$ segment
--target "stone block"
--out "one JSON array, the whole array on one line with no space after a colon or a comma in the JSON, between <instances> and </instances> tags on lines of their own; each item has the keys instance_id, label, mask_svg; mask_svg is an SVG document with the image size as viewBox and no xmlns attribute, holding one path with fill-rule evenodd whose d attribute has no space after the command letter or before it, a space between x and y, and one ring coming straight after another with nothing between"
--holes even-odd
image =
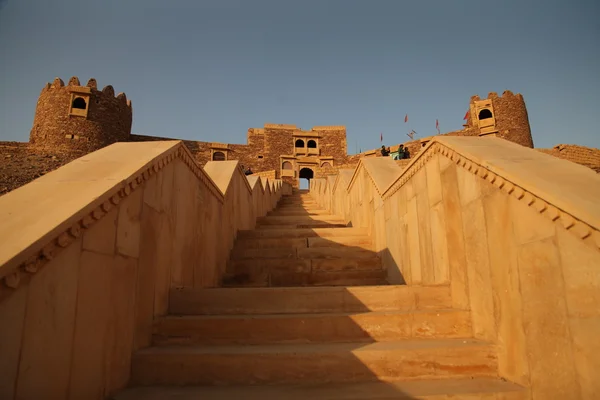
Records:
<instances>
[{"instance_id":1,"label":"stone block","mask_svg":"<svg viewBox=\"0 0 600 400\"><path fill-rule=\"evenodd\" d=\"M446 223L443 203L439 202L430 208L430 222L431 232L432 254L433 261L434 283L439 284L449 282L449 266L448 247L446 233Z\"/></svg>"},{"instance_id":2,"label":"stone block","mask_svg":"<svg viewBox=\"0 0 600 400\"><path fill-rule=\"evenodd\" d=\"M0 398L5 399L14 399L15 384L17 380L25 316L29 285L22 285L13 293L7 298L3 299L0 303L0 337L0 372Z\"/></svg>"},{"instance_id":3,"label":"stone block","mask_svg":"<svg viewBox=\"0 0 600 400\"><path fill-rule=\"evenodd\" d=\"M158 263L161 259L160 250L169 252L170 248L161 247L159 242L161 234L161 215L152 207L145 203L142 209L140 254L136 290L135 324L134 349L142 348L150 345L154 312L157 271L159 267Z\"/></svg>"},{"instance_id":4,"label":"stone block","mask_svg":"<svg viewBox=\"0 0 600 400\"><path fill-rule=\"evenodd\" d=\"M73 353L70 379L69 398L76 399L95 399L102 400L104 396L104 366L105 342L109 312L110 296L110 267L115 256L83 251L81 255L78 286L77 305L73 343Z\"/></svg>"},{"instance_id":5,"label":"stone block","mask_svg":"<svg viewBox=\"0 0 600 400\"><path fill-rule=\"evenodd\" d=\"M86 250L108 255L112 255L115 253L115 249L117 229L117 218L119 211L119 207L113 207L105 216L94 224L88 229L83 232L83 250Z\"/></svg>"},{"instance_id":6,"label":"stone block","mask_svg":"<svg viewBox=\"0 0 600 400\"><path fill-rule=\"evenodd\" d=\"M408 229L408 248L410 264L410 284L420 284L422 281L422 266L420 246L420 241L417 208L417 201L416 197L412 197L408 202L406 221Z\"/></svg>"},{"instance_id":7,"label":"stone block","mask_svg":"<svg viewBox=\"0 0 600 400\"><path fill-rule=\"evenodd\" d=\"M507 195L500 191L496 191L496 193L483 199L487 232L488 246L494 303L494 315L498 332L498 359L500 376L522 385L529 385L529 368L526 350L526 341L523 326L522 303L521 292L519 280L519 269L517 252Z\"/></svg>"},{"instance_id":8,"label":"stone block","mask_svg":"<svg viewBox=\"0 0 600 400\"><path fill-rule=\"evenodd\" d=\"M427 191L428 195L429 203L431 207L442 201L442 191L440 169L439 160L440 156L436 154L425 164L425 169L427 181Z\"/></svg>"},{"instance_id":9,"label":"stone block","mask_svg":"<svg viewBox=\"0 0 600 400\"><path fill-rule=\"evenodd\" d=\"M135 190L120 203L117 224L117 236L116 243L117 253L129 257L139 257L140 229L141 208L142 204L143 189L139 188Z\"/></svg>"},{"instance_id":10,"label":"stone block","mask_svg":"<svg viewBox=\"0 0 600 400\"><path fill-rule=\"evenodd\" d=\"M600 252L594 249L571 233L560 227L556 227L556 233L557 243L559 250L562 269L565 285L565 292L568 312L571 317L596 317L600 316Z\"/></svg>"},{"instance_id":11,"label":"stone block","mask_svg":"<svg viewBox=\"0 0 600 400\"><path fill-rule=\"evenodd\" d=\"M511 214L511 218L514 222L513 225L516 239L518 244L523 244L544 239L555 235L556 231L555 223L548 218L539 214L534 207L527 206L523 200L518 200L510 195L509 200Z\"/></svg>"},{"instance_id":12,"label":"stone block","mask_svg":"<svg viewBox=\"0 0 600 400\"><path fill-rule=\"evenodd\" d=\"M78 276L82 243L80 238L63 250L50 262L34 276L29 285L26 316L23 330L22 347L19 369L19 375L16 392L16 398L31 399L38 399L41 393L48 398L64 398L68 397L69 376L71 369L71 363L76 307Z\"/></svg>"},{"instance_id":13,"label":"stone block","mask_svg":"<svg viewBox=\"0 0 600 400\"><path fill-rule=\"evenodd\" d=\"M481 197L481 191L480 178L463 168L457 165L456 170L457 182L459 190L460 201L462 206L464 206L477 199Z\"/></svg>"},{"instance_id":14,"label":"stone block","mask_svg":"<svg viewBox=\"0 0 600 400\"><path fill-rule=\"evenodd\" d=\"M487 243L486 224L483 207L481 199L476 199L463 206L463 224L467 273L474 334L475 338L486 340L496 340L496 331L493 300L489 256Z\"/></svg>"},{"instance_id":15,"label":"stone block","mask_svg":"<svg viewBox=\"0 0 600 400\"><path fill-rule=\"evenodd\" d=\"M453 307L460 309L469 309L468 286L466 268L465 248L462 219L463 219L458 188L457 178L456 165L452 164L442 171L442 191L446 233L446 237L448 249L448 254L449 274L452 291Z\"/></svg>"},{"instance_id":16,"label":"stone block","mask_svg":"<svg viewBox=\"0 0 600 400\"><path fill-rule=\"evenodd\" d=\"M434 284L436 281L434 273L434 267L432 241L431 229L430 208L426 191L416 194L418 228L419 236L419 246L421 267L422 281L423 284Z\"/></svg>"},{"instance_id":17,"label":"stone block","mask_svg":"<svg viewBox=\"0 0 600 400\"><path fill-rule=\"evenodd\" d=\"M138 261L136 258L128 258L117 255L113 261L110 272L110 294L109 314L107 326L107 339L106 343L104 372L105 376L107 393L112 393L126 386L129 380L131 357L133 348L135 317L135 302Z\"/></svg>"},{"instance_id":18,"label":"stone block","mask_svg":"<svg viewBox=\"0 0 600 400\"><path fill-rule=\"evenodd\" d=\"M581 398L580 389L574 362L565 297L564 284L558 251L554 243L554 237L532 242L519 246L518 257L522 298L524 328L527 344L533 398Z\"/></svg>"},{"instance_id":19,"label":"stone block","mask_svg":"<svg viewBox=\"0 0 600 400\"><path fill-rule=\"evenodd\" d=\"M578 377L579 384L581 388L581 399L595 399L600 398L600 382L598 379L598 371L600 371L600 343L598 340L598 334L600 331L600 317L597 316L593 317L580 318L570 317L570 331L573 342L573 352L575 367Z\"/></svg>"}]
</instances>

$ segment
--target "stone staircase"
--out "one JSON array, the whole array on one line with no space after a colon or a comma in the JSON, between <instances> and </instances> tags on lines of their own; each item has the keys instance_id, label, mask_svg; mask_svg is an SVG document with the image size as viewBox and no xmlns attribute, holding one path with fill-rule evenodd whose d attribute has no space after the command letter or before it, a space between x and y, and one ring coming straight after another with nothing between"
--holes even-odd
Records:
<instances>
[{"instance_id":1,"label":"stone staircase","mask_svg":"<svg viewBox=\"0 0 600 400\"><path fill-rule=\"evenodd\" d=\"M525 399L526 392L520 387L497 377L497 359L494 345L473 338L469 311L452 309L449 286L444 285L427 287L388 285L379 259L373 251L371 239L365 229L347 227L342 220L319 209L307 193L296 193L284 198L273 212L258 221L256 229L239 233L222 288L173 290L170 299L170 315L155 321L152 347L137 351L132 360L131 388L115 396L117 400L138 399L345 399Z\"/></svg>"}]
</instances>

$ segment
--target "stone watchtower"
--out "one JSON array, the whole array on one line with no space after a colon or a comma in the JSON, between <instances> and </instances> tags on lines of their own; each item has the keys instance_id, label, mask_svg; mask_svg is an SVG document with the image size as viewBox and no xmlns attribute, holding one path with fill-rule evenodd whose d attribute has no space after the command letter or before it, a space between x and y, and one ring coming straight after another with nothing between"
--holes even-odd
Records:
<instances>
[{"instance_id":1,"label":"stone watchtower","mask_svg":"<svg viewBox=\"0 0 600 400\"><path fill-rule=\"evenodd\" d=\"M132 123L132 106L124 93L120 93L115 97L114 88L109 85L98 91L96 80L92 77L85 86L81 86L78 77L72 77L67 86L57 77L52 84L46 84L42 91L38 100L32 129L30 133L30 146L46 149L57 149L86 152L92 152L115 142L124 141L129 141Z\"/></svg>"},{"instance_id":2,"label":"stone watchtower","mask_svg":"<svg viewBox=\"0 0 600 400\"><path fill-rule=\"evenodd\" d=\"M520 144L527 147L533 148L533 144L526 106L522 95L513 93L507 90L500 96L494 92L489 93L487 98L482 100L477 95L471 98L467 124L465 125L466 131L476 133L481 136L492 135Z\"/></svg>"}]
</instances>

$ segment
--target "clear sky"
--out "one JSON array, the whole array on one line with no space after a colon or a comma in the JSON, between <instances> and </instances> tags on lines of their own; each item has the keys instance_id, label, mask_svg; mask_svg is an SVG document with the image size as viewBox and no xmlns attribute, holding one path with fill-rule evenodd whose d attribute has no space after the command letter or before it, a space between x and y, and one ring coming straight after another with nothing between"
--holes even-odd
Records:
<instances>
[{"instance_id":1,"label":"clear sky","mask_svg":"<svg viewBox=\"0 0 600 400\"><path fill-rule=\"evenodd\" d=\"M38 95L44 84L59 75L65 82L75 74L83 83L95 76L100 87L111 84L117 92L125 92L134 105L133 133L210 141L245 143L248 127L262 127L265 122L294 124L306 130L316 125L346 125L349 153L378 147L381 132L387 145L408 141L406 134L412 128L422 137L434 134L436 118L443 133L461 128L471 95L508 90L525 96L536 148L563 143L600 147L599 119L600 109L600 2L596 0L503 0L499 1L441 0L161 0L0 0L0 140L28 141Z\"/></svg>"}]
</instances>

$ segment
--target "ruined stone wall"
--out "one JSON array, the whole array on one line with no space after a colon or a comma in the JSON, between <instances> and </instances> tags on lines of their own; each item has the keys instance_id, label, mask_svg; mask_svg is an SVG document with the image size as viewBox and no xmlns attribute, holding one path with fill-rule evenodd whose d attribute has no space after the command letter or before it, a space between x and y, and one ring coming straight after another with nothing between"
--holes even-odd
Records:
<instances>
[{"instance_id":1,"label":"ruined stone wall","mask_svg":"<svg viewBox=\"0 0 600 400\"><path fill-rule=\"evenodd\" d=\"M551 149L535 149L541 152L582 165L592 169L600 174L600 149L584 147L584 146L562 144L558 144Z\"/></svg>"},{"instance_id":2,"label":"ruined stone wall","mask_svg":"<svg viewBox=\"0 0 600 400\"><path fill-rule=\"evenodd\" d=\"M51 150L57 148L72 149L78 151L91 152L116 142L129 140L132 122L132 108L124 93L119 93L115 98L114 89L110 85L99 91L95 79L90 79L85 87L81 87L78 77L72 77L67 86L57 77L52 84L47 84L43 89L39 97L30 137L30 144L38 148ZM83 92L82 97L86 97L87 116L70 115L72 93L76 91Z\"/></svg>"}]
</instances>

